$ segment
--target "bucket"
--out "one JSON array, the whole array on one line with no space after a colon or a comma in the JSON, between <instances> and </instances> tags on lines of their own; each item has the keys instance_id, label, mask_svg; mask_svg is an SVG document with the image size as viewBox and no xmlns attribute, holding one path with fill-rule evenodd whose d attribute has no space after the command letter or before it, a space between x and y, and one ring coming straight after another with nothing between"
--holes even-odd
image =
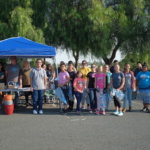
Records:
<instances>
[{"instance_id":1,"label":"bucket","mask_svg":"<svg viewBox=\"0 0 150 150\"><path fill-rule=\"evenodd\" d=\"M14 110L14 104L10 105L4 105L4 111L6 115L12 115Z\"/></svg>"},{"instance_id":2,"label":"bucket","mask_svg":"<svg viewBox=\"0 0 150 150\"><path fill-rule=\"evenodd\" d=\"M4 100L7 101L12 101L12 95L4 95Z\"/></svg>"},{"instance_id":3,"label":"bucket","mask_svg":"<svg viewBox=\"0 0 150 150\"><path fill-rule=\"evenodd\" d=\"M13 101L7 101L3 100L3 104L6 105L12 105L13 103Z\"/></svg>"}]
</instances>

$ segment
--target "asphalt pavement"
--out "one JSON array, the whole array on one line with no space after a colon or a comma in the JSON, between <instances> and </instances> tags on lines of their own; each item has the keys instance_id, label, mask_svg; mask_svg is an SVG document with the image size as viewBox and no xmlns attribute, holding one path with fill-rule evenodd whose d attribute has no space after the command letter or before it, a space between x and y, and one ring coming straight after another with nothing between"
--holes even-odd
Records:
<instances>
[{"instance_id":1,"label":"asphalt pavement","mask_svg":"<svg viewBox=\"0 0 150 150\"><path fill-rule=\"evenodd\" d=\"M57 104L44 104L44 115L32 115L32 107L26 108L22 106L12 115L5 115L1 109L0 112L0 150L99 150L150 150L150 113L142 112L140 110L142 106L141 102L134 100L133 103L133 112L126 112L123 117L113 116L114 107L112 102L109 112L107 112L105 116L101 115L98 116L90 113L85 109L80 116L76 115L74 111L65 115L64 115L59 112Z\"/></svg>"}]
</instances>

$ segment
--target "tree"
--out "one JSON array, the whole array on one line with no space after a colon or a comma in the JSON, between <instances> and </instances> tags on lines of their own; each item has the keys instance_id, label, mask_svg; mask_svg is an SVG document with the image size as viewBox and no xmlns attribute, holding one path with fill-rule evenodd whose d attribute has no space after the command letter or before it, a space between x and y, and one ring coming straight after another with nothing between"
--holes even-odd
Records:
<instances>
[{"instance_id":1,"label":"tree","mask_svg":"<svg viewBox=\"0 0 150 150\"><path fill-rule=\"evenodd\" d=\"M95 36L97 36L97 39L95 38L94 42L92 41L90 46L94 55L98 56L102 55L101 56L103 59L105 63L110 65L115 57L118 50L119 50L124 54L136 52L140 53L141 50L149 50L149 36L150 32L149 27L150 21L149 6L150 2L146 0L131 0L133 1L127 0L108 0L104 2L95 1L92 3L96 4L90 9L92 13L91 18L91 20L95 21L96 19L95 32ZM104 24L102 20L103 16L104 17L107 21L106 20ZM104 9L104 11L100 10Z\"/></svg>"},{"instance_id":2,"label":"tree","mask_svg":"<svg viewBox=\"0 0 150 150\"><path fill-rule=\"evenodd\" d=\"M0 40L4 40L4 39L12 37L21 36L25 37L37 42L44 43L45 43L45 41L43 31L32 24L32 17L34 12L33 11L31 5L32 0L1 0L0 3L0 11L1 9L0 16ZM7 60L5 58L5 61L1 59L1 61L5 62L5 64ZM20 60L23 61L23 59Z\"/></svg>"},{"instance_id":3,"label":"tree","mask_svg":"<svg viewBox=\"0 0 150 150\"><path fill-rule=\"evenodd\" d=\"M54 0L48 0L47 4L48 10L47 15L47 24L46 31L45 35L47 43L53 43L57 46L61 46L66 48L72 51L77 62L80 53L86 55L88 51L97 57L103 59L105 63L110 65L114 59L118 50L122 51L122 53L127 53L141 49L145 50L149 44L149 23L150 25L149 16L149 1L147 0L99 0L86 0L88 1L80 0L71 0L73 1L61 0L56 1Z\"/></svg>"},{"instance_id":4,"label":"tree","mask_svg":"<svg viewBox=\"0 0 150 150\"><path fill-rule=\"evenodd\" d=\"M66 0L48 0L47 3L47 7L48 7L46 15L47 26L45 31L46 31L45 35L46 43L50 45L50 44L54 44L56 46L60 46L61 48L65 48L69 51L71 50L75 59L76 63L75 66L77 67L79 56L82 54L86 55L88 51L88 47L87 45L89 33L88 33L90 29L90 25L89 20L87 16L87 9L91 6L91 2L90 0L84 1L86 0L79 0L81 1L75 0L70 1Z\"/></svg>"},{"instance_id":5,"label":"tree","mask_svg":"<svg viewBox=\"0 0 150 150\"><path fill-rule=\"evenodd\" d=\"M41 29L37 29L32 23L32 19L33 11L31 7L31 4L32 0L25 0L21 1L17 0L1 0L0 3L0 11L1 9L0 18L0 39L2 40L6 38L17 36L22 36L38 42L44 43L43 31Z\"/></svg>"}]
</instances>

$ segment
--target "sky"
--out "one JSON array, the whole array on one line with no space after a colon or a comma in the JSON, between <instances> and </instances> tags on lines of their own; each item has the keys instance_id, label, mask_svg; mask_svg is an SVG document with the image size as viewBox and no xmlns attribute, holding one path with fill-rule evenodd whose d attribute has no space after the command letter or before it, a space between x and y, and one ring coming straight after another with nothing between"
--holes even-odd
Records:
<instances>
[{"instance_id":1,"label":"sky","mask_svg":"<svg viewBox=\"0 0 150 150\"><path fill-rule=\"evenodd\" d=\"M61 62L59 61L64 61L66 64L69 60L73 60L71 61L75 62L75 60L71 53L67 53L67 52L61 49L58 49L56 55L56 63L58 64ZM94 58L93 58L88 54L86 57L82 56L80 56L79 61L79 63L83 62L81 61L85 59L87 62L91 63L95 61L95 59L97 63L98 61L98 59ZM116 59L119 61L122 59L120 51L118 51L116 55L116 56L115 60ZM52 63L52 60L48 59L45 60L49 62Z\"/></svg>"}]
</instances>

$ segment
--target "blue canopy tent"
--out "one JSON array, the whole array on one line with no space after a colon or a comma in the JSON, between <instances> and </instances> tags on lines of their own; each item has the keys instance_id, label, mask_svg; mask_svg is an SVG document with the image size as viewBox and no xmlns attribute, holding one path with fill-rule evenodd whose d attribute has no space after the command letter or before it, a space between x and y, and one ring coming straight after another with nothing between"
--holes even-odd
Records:
<instances>
[{"instance_id":1,"label":"blue canopy tent","mask_svg":"<svg viewBox=\"0 0 150 150\"><path fill-rule=\"evenodd\" d=\"M21 37L13 37L15 38L11 38L0 41L0 57L3 58L7 58L11 56L16 56L18 58L51 58L55 56L56 54L56 48L54 47L49 46L35 42L25 38Z\"/></svg>"}]
</instances>

